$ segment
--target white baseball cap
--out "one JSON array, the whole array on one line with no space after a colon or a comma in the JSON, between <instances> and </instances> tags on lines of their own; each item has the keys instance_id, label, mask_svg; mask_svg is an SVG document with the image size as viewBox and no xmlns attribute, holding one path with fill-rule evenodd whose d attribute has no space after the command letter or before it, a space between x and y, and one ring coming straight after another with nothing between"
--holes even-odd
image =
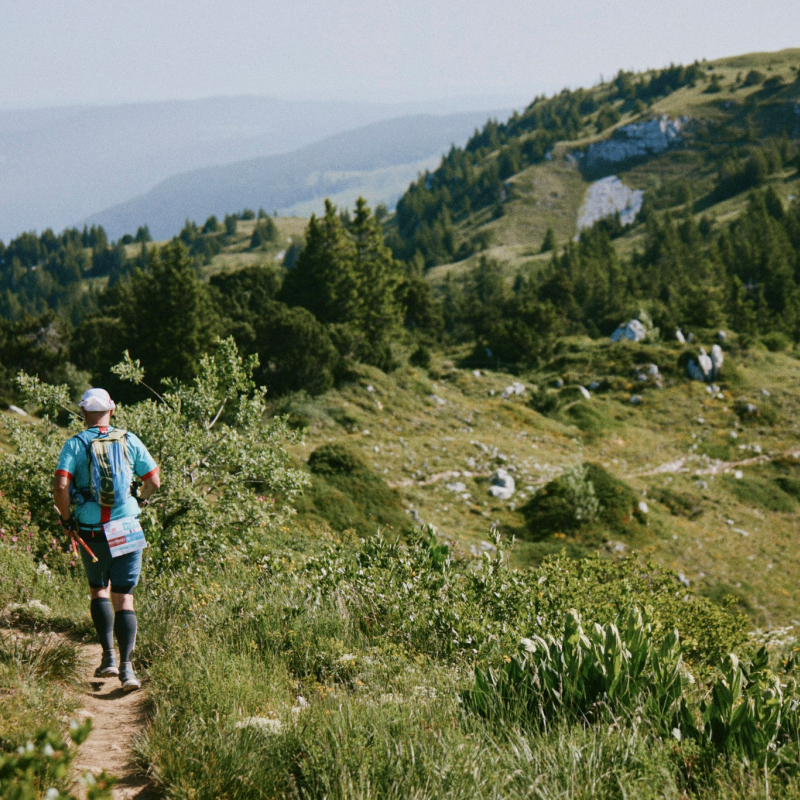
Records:
<instances>
[{"instance_id":1,"label":"white baseball cap","mask_svg":"<svg viewBox=\"0 0 800 800\"><path fill-rule=\"evenodd\" d=\"M92 388L83 393L79 406L86 411L94 412L103 411L110 411L115 409L116 405L106 390L99 388Z\"/></svg>"}]
</instances>

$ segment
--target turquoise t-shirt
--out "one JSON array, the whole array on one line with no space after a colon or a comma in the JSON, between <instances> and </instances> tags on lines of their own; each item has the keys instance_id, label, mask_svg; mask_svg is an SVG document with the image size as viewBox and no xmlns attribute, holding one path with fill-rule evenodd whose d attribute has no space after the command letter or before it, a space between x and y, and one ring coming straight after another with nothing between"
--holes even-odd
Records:
<instances>
[{"instance_id":1,"label":"turquoise t-shirt","mask_svg":"<svg viewBox=\"0 0 800 800\"><path fill-rule=\"evenodd\" d=\"M58 462L56 473L70 478L72 482L71 488L88 488L90 484L90 472L85 443L75 435L63 445ZM92 500L86 500L75 505L74 515L78 523L85 525L97 525L103 522L141 514L136 498L129 497L125 504L112 507L110 514L102 515L100 504ZM127 432L127 452L134 474L141 479L148 479L158 468L154 460L138 437L134 434ZM102 432L96 426L88 429L80 438L87 439L87 432L93 440ZM102 431L113 431L114 426Z\"/></svg>"}]
</instances>

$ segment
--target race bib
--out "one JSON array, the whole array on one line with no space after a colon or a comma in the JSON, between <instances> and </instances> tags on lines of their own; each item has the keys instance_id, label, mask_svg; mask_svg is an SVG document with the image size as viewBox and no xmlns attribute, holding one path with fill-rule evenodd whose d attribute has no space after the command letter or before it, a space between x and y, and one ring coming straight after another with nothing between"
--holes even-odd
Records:
<instances>
[{"instance_id":1,"label":"race bib","mask_svg":"<svg viewBox=\"0 0 800 800\"><path fill-rule=\"evenodd\" d=\"M131 516L105 523L103 527L112 558L139 550L144 549L147 545L142 528L137 517Z\"/></svg>"}]
</instances>

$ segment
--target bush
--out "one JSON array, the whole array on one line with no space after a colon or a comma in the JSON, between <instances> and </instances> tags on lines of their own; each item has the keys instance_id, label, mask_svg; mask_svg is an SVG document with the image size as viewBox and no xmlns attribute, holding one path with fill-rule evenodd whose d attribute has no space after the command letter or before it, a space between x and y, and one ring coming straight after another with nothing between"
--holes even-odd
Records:
<instances>
[{"instance_id":1,"label":"bush","mask_svg":"<svg viewBox=\"0 0 800 800\"><path fill-rule=\"evenodd\" d=\"M545 728L560 717L566 716L577 722L593 722L608 711L614 716L631 716L641 709L646 709L647 717L661 735L669 735L677 728L680 734L695 731L683 694L691 679L684 671L678 633L671 630L660 643L638 609L632 609L612 623L583 628L580 616L574 611L568 614L563 635L557 638L551 635L522 639L517 653L498 671L476 667L474 688L463 694L467 707L485 717Z\"/></svg>"},{"instance_id":2,"label":"bush","mask_svg":"<svg viewBox=\"0 0 800 800\"><path fill-rule=\"evenodd\" d=\"M407 525L400 495L388 487L383 479L373 471L357 452L342 444L328 444L320 447L312 453L308 463L313 476L312 484L298 504L298 511L320 518L339 531L354 529L361 537L373 536L380 527L389 527L400 533Z\"/></svg>"},{"instance_id":3,"label":"bush","mask_svg":"<svg viewBox=\"0 0 800 800\"><path fill-rule=\"evenodd\" d=\"M789 336L784 333L778 331L774 331L760 337L761 341L770 352L779 352L787 350L791 344L791 340Z\"/></svg>"},{"instance_id":4,"label":"bush","mask_svg":"<svg viewBox=\"0 0 800 800\"><path fill-rule=\"evenodd\" d=\"M673 630L659 640L636 608L614 622L585 629L577 612L569 612L562 637L540 636L522 640L517 652L499 671L476 667L474 687L463 695L469 709L489 719L544 728L561 718L590 723L609 716L616 721L641 715L660 737L694 741L703 750L733 756L744 762L794 773L798 771L797 731L800 727L800 699L793 661L787 667L786 683L769 669L769 656L763 646L747 664L731 653L725 657L711 683L709 697L698 702L694 677L683 665L679 634Z\"/></svg>"},{"instance_id":5,"label":"bush","mask_svg":"<svg viewBox=\"0 0 800 800\"><path fill-rule=\"evenodd\" d=\"M0 753L0 796L9 800L34 800L43 796L48 800L76 800L66 789L73 783L72 764L78 749L65 741L62 735L50 729L42 728L26 746L13 753ZM117 780L103 772L97 776L86 773L81 782L85 785L87 800L111 800L111 789ZM72 743L78 745L83 744L92 728L90 719L80 725L73 721L69 734Z\"/></svg>"},{"instance_id":6,"label":"bush","mask_svg":"<svg viewBox=\"0 0 800 800\"><path fill-rule=\"evenodd\" d=\"M162 468L162 488L140 517L150 546L144 553L157 570L193 569L223 557L231 550L248 550L270 531L278 530L292 512L288 504L308 480L302 472L290 468L283 444L300 440L280 418L263 423L266 406L263 387L257 390L251 377L258 359L242 360L232 339L218 342L215 354L202 357L193 383L168 382L169 389L156 402L148 401L117 408L118 426L137 432ZM52 473L65 437L49 417L35 426L7 420L17 451L0 461L0 482L9 501L31 511L31 523L43 529L52 525ZM58 408L70 409L66 387L51 387L29 376L20 375L20 386L34 402L52 412ZM126 352L124 361L112 369L122 378L144 386L144 370ZM84 428L75 418L72 433Z\"/></svg>"},{"instance_id":7,"label":"bush","mask_svg":"<svg viewBox=\"0 0 800 800\"><path fill-rule=\"evenodd\" d=\"M528 533L535 539L540 539L557 532L572 533L593 528L624 534L630 532L632 522L638 518L638 497L632 488L597 464L590 463L565 472L559 477L545 485L521 510L526 519Z\"/></svg>"}]
</instances>

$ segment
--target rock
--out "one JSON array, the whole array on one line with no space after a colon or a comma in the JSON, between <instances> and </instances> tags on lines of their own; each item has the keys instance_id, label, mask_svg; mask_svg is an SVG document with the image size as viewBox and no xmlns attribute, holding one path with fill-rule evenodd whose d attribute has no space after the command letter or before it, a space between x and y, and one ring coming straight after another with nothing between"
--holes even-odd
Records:
<instances>
[{"instance_id":1,"label":"rock","mask_svg":"<svg viewBox=\"0 0 800 800\"><path fill-rule=\"evenodd\" d=\"M743 472L740 470L735 470L734 473L734 478L740 481L743 477Z\"/></svg>"},{"instance_id":2,"label":"rock","mask_svg":"<svg viewBox=\"0 0 800 800\"><path fill-rule=\"evenodd\" d=\"M584 398L588 400L591 399L591 395L589 391L584 387L582 386L578 386L578 390Z\"/></svg>"},{"instance_id":3,"label":"rock","mask_svg":"<svg viewBox=\"0 0 800 800\"><path fill-rule=\"evenodd\" d=\"M686 343L686 339L680 328L677 328L675 334L675 339L680 343Z\"/></svg>"},{"instance_id":4,"label":"rock","mask_svg":"<svg viewBox=\"0 0 800 800\"><path fill-rule=\"evenodd\" d=\"M446 401L442 398L435 394L431 394L429 397L430 400L441 406L442 406L446 405Z\"/></svg>"},{"instance_id":5,"label":"rock","mask_svg":"<svg viewBox=\"0 0 800 800\"><path fill-rule=\"evenodd\" d=\"M720 343L724 343L727 339L727 335L726 331L722 330L719 330L717 336L718 340Z\"/></svg>"},{"instance_id":6,"label":"rock","mask_svg":"<svg viewBox=\"0 0 800 800\"><path fill-rule=\"evenodd\" d=\"M621 225L629 225L633 223L642 206L644 192L640 190L633 190L627 186L614 174L595 182L590 186L578 214L577 227L578 231L588 228L601 219L619 214Z\"/></svg>"},{"instance_id":7,"label":"rock","mask_svg":"<svg viewBox=\"0 0 800 800\"><path fill-rule=\"evenodd\" d=\"M600 388L601 384L599 381L594 380L590 382L589 387L590 391L595 391Z\"/></svg>"},{"instance_id":8,"label":"rock","mask_svg":"<svg viewBox=\"0 0 800 800\"><path fill-rule=\"evenodd\" d=\"M635 405L638 405L642 403L644 398L640 395L632 395L630 398L630 402Z\"/></svg>"},{"instance_id":9,"label":"rock","mask_svg":"<svg viewBox=\"0 0 800 800\"><path fill-rule=\"evenodd\" d=\"M701 346L699 354L695 359L690 359L687 365L687 374L690 379L703 382L707 382L715 378L714 361ZM719 351L718 356L720 368L722 363L722 352L718 345L714 345ZM712 353L714 352L712 347Z\"/></svg>"},{"instance_id":10,"label":"rock","mask_svg":"<svg viewBox=\"0 0 800 800\"><path fill-rule=\"evenodd\" d=\"M512 396L518 396L524 394L525 390L525 385L517 381L516 380L513 384L505 388L502 393L502 399L507 399Z\"/></svg>"},{"instance_id":11,"label":"rock","mask_svg":"<svg viewBox=\"0 0 800 800\"><path fill-rule=\"evenodd\" d=\"M719 344L714 344L712 347L710 356L712 364L712 373L714 380L718 377L721 371L724 360L724 355L722 349ZM717 386L717 393L719 390Z\"/></svg>"},{"instance_id":12,"label":"rock","mask_svg":"<svg viewBox=\"0 0 800 800\"><path fill-rule=\"evenodd\" d=\"M678 579L684 586L688 588L690 586L690 582L683 573L678 573Z\"/></svg>"},{"instance_id":13,"label":"rock","mask_svg":"<svg viewBox=\"0 0 800 800\"><path fill-rule=\"evenodd\" d=\"M695 340L695 335L692 331L688 334L687 341L692 344Z\"/></svg>"},{"instance_id":14,"label":"rock","mask_svg":"<svg viewBox=\"0 0 800 800\"><path fill-rule=\"evenodd\" d=\"M687 364L687 374L690 379L701 382L705 381L706 377L699 365L693 358Z\"/></svg>"},{"instance_id":15,"label":"rock","mask_svg":"<svg viewBox=\"0 0 800 800\"><path fill-rule=\"evenodd\" d=\"M612 334L610 338L612 342L617 342L623 339L636 342L642 341L647 337L647 332L643 324L637 319L633 319L625 323L620 325Z\"/></svg>"},{"instance_id":16,"label":"rock","mask_svg":"<svg viewBox=\"0 0 800 800\"><path fill-rule=\"evenodd\" d=\"M764 388L762 388L761 392L762 396L766 397L770 397L770 393L768 389Z\"/></svg>"},{"instance_id":17,"label":"rock","mask_svg":"<svg viewBox=\"0 0 800 800\"><path fill-rule=\"evenodd\" d=\"M734 412L741 418L751 418L756 417L759 413L758 407L753 403L743 399L738 399L734 405Z\"/></svg>"},{"instance_id":18,"label":"rock","mask_svg":"<svg viewBox=\"0 0 800 800\"><path fill-rule=\"evenodd\" d=\"M713 361L709 355L706 352L704 348L700 348L700 352L697 358L697 362L704 375L708 378L712 376L713 372Z\"/></svg>"},{"instance_id":19,"label":"rock","mask_svg":"<svg viewBox=\"0 0 800 800\"><path fill-rule=\"evenodd\" d=\"M481 370L475 369L477 370L473 370L472 375L476 378L480 378L482 374L480 371Z\"/></svg>"},{"instance_id":20,"label":"rock","mask_svg":"<svg viewBox=\"0 0 800 800\"><path fill-rule=\"evenodd\" d=\"M704 480L698 480L696 484L697 488L700 490L707 490L708 488L708 483Z\"/></svg>"},{"instance_id":21,"label":"rock","mask_svg":"<svg viewBox=\"0 0 800 800\"><path fill-rule=\"evenodd\" d=\"M455 482L446 484L446 488L451 491L458 493L462 493L466 491L466 486L463 482L457 481Z\"/></svg>"},{"instance_id":22,"label":"rock","mask_svg":"<svg viewBox=\"0 0 800 800\"><path fill-rule=\"evenodd\" d=\"M622 542L618 541L610 541L606 543L606 546L611 553L616 554L621 554L625 553L628 549L627 545Z\"/></svg>"},{"instance_id":23,"label":"rock","mask_svg":"<svg viewBox=\"0 0 800 800\"><path fill-rule=\"evenodd\" d=\"M648 367L648 373L652 378L658 378L660 374L659 369L657 365L652 362Z\"/></svg>"},{"instance_id":24,"label":"rock","mask_svg":"<svg viewBox=\"0 0 800 800\"><path fill-rule=\"evenodd\" d=\"M370 385L367 385L366 387L366 391L374 394L375 390L374 386Z\"/></svg>"},{"instance_id":25,"label":"rock","mask_svg":"<svg viewBox=\"0 0 800 800\"><path fill-rule=\"evenodd\" d=\"M643 500L638 503L638 510L643 514L648 514L649 512L649 508L647 503Z\"/></svg>"},{"instance_id":26,"label":"rock","mask_svg":"<svg viewBox=\"0 0 800 800\"><path fill-rule=\"evenodd\" d=\"M640 382L646 382L648 381L648 377L649 376L644 373L639 373L637 376L637 380Z\"/></svg>"},{"instance_id":27,"label":"rock","mask_svg":"<svg viewBox=\"0 0 800 800\"><path fill-rule=\"evenodd\" d=\"M555 388L559 389L564 387L564 383L563 379L559 378L555 380Z\"/></svg>"},{"instance_id":28,"label":"rock","mask_svg":"<svg viewBox=\"0 0 800 800\"><path fill-rule=\"evenodd\" d=\"M23 416L27 416L27 412L23 409L15 405L9 405L8 410L18 415Z\"/></svg>"},{"instance_id":29,"label":"rock","mask_svg":"<svg viewBox=\"0 0 800 800\"><path fill-rule=\"evenodd\" d=\"M687 117L675 119L662 115L656 119L624 125L613 132L610 138L590 145L583 156L584 167L589 171L601 170L620 163L661 153L681 142L683 129L689 121Z\"/></svg>"},{"instance_id":30,"label":"rock","mask_svg":"<svg viewBox=\"0 0 800 800\"><path fill-rule=\"evenodd\" d=\"M498 468L492 478L489 492L493 497L503 500L507 500L511 498L515 491L515 480L504 468Z\"/></svg>"}]
</instances>

